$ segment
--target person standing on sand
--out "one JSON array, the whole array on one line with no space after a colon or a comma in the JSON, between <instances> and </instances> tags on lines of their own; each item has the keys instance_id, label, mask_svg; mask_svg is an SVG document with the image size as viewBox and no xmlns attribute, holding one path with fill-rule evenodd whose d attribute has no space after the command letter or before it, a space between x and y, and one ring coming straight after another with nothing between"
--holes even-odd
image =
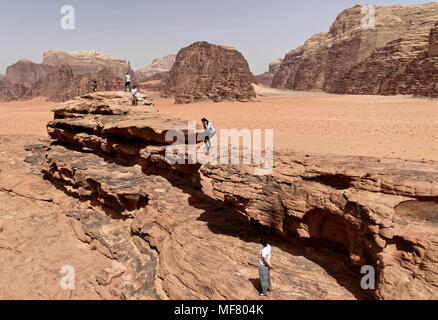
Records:
<instances>
[{"instance_id":1,"label":"person standing on sand","mask_svg":"<svg viewBox=\"0 0 438 320\"><path fill-rule=\"evenodd\" d=\"M213 138L216 133L216 131L212 124L205 118L204 118L200 121L202 121L205 132L205 136L204 140L205 146L206 144L205 149L209 150L211 147L211 138Z\"/></svg>"},{"instance_id":2,"label":"person standing on sand","mask_svg":"<svg viewBox=\"0 0 438 320\"><path fill-rule=\"evenodd\" d=\"M260 294L262 296L266 296L268 291L272 291L271 286L270 271L272 270L271 259L271 247L266 239L262 238L260 242L263 246L263 248L260 252L259 257L259 270L260 280L262 291Z\"/></svg>"},{"instance_id":3,"label":"person standing on sand","mask_svg":"<svg viewBox=\"0 0 438 320\"><path fill-rule=\"evenodd\" d=\"M132 90L131 83L131 77L128 72L127 74L126 72L125 79L125 87L124 89L126 93L126 89L129 88L129 92L133 91Z\"/></svg>"}]
</instances>

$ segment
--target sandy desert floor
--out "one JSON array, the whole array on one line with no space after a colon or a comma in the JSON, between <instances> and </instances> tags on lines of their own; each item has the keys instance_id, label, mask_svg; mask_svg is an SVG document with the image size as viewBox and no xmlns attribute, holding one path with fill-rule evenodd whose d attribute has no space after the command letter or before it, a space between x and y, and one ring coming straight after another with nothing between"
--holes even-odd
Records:
<instances>
[{"instance_id":1,"label":"sandy desert floor","mask_svg":"<svg viewBox=\"0 0 438 320\"><path fill-rule=\"evenodd\" d=\"M172 99L163 99L156 93L152 93L158 110L188 120L196 120L199 124L202 117L208 118L217 129L256 129L274 129L274 147L276 151L289 150L310 153L328 153L332 154L374 156L418 160L438 160L438 100L394 96L390 97L380 96L343 96L312 92L297 92L283 91L257 87L259 95L256 102L243 103L235 102L217 103L205 102L188 105L175 105ZM53 117L50 110L56 103L46 102L44 98L38 98L33 100L0 104L0 134L29 134L46 135L45 124Z\"/></svg>"},{"instance_id":2,"label":"sandy desert floor","mask_svg":"<svg viewBox=\"0 0 438 320\"><path fill-rule=\"evenodd\" d=\"M270 97L258 97L257 102L243 103L217 103L205 102L188 105L175 105L172 100L155 97L156 105L160 111L185 119L196 120L199 124L201 118L205 117L213 123L216 129L241 129L245 128L274 129L274 147L276 151L289 150L310 153L321 153L386 157L416 160L438 160L438 100L423 99L398 96L389 97L381 96L343 96L320 93L296 92L282 92L272 89L260 89L256 91Z\"/></svg>"}]
</instances>

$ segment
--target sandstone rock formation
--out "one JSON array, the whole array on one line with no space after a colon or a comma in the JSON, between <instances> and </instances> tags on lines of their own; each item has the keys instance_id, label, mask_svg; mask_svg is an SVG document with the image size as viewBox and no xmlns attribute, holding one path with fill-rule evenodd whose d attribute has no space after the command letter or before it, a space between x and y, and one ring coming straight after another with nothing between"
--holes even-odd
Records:
<instances>
[{"instance_id":1,"label":"sandstone rock formation","mask_svg":"<svg viewBox=\"0 0 438 320\"><path fill-rule=\"evenodd\" d=\"M91 94L59 105L54 110L56 119L48 124L48 132L55 140L51 145L39 144L27 147L34 154L28 158L35 166L34 171L42 170L46 178L74 200L63 206L63 212L72 219L75 230L81 241L95 244L98 250L119 264L117 276L98 279L99 287L111 299L258 299L257 261L260 231L243 215L225 208L222 202L207 196L202 190L210 183L199 175L200 164L172 165L166 162L162 152L170 142L164 139L166 132L175 128L186 130L187 122L161 115L152 106L131 108L128 96L109 92ZM294 243L289 244L277 236L271 235L272 242L278 262L278 273L273 274L273 280L278 287L270 299L350 299L367 297L357 287L358 275L351 271L345 256L341 253L302 247ZM336 258L335 266L328 262Z\"/></svg>"},{"instance_id":2,"label":"sandstone rock formation","mask_svg":"<svg viewBox=\"0 0 438 320\"><path fill-rule=\"evenodd\" d=\"M125 60L113 58L109 56L101 54L95 51L76 51L71 53L55 50L45 51L43 55L43 65L57 67L67 64L71 66L74 75L90 73L95 73L104 68L108 69L115 77L123 78L128 71L133 74L129 62Z\"/></svg>"},{"instance_id":3,"label":"sandstone rock formation","mask_svg":"<svg viewBox=\"0 0 438 320\"><path fill-rule=\"evenodd\" d=\"M29 87L16 84L12 85L7 83L0 93L0 101L5 101L26 100L41 96L45 97L50 101L61 102L92 92L95 86L98 91L115 91L123 89L124 80L121 78L116 78L109 70L104 68L96 73L91 73L75 75L69 65L63 65L58 68L54 68L46 77L35 82Z\"/></svg>"},{"instance_id":4,"label":"sandstone rock formation","mask_svg":"<svg viewBox=\"0 0 438 320\"><path fill-rule=\"evenodd\" d=\"M164 138L171 129L182 129L187 142L187 122L160 114L151 106L130 108L128 95L107 92L90 94L55 107L55 120L48 124L48 131L55 143L32 148L35 159L42 159L42 170L50 181L66 194L82 200L65 211L77 221L76 228L84 241L96 241L107 255L125 266L126 273L133 272L135 283L129 281L116 285L112 297L138 298L145 297L180 299L250 299L258 296L252 282L257 283L257 240L260 235L271 230L278 232L270 235L276 258L277 273L272 274L276 288L273 299L343 299L372 297L382 299L436 299L438 282L438 235L436 226L438 207L438 164L360 157L322 156L294 153L276 154L273 173L264 177L253 175L254 166L208 165L202 166L186 152L181 155L187 160L192 159L192 164L169 164L165 158L165 149L171 142ZM360 266L373 265L377 273L376 290L367 292L360 289Z\"/></svg>"},{"instance_id":5,"label":"sandstone rock formation","mask_svg":"<svg viewBox=\"0 0 438 320\"><path fill-rule=\"evenodd\" d=\"M260 84L271 87L275 74L280 68L281 62L284 60L279 58L273 61L269 64L269 68L268 72L255 76L255 78L259 84Z\"/></svg>"},{"instance_id":6,"label":"sandstone rock formation","mask_svg":"<svg viewBox=\"0 0 438 320\"><path fill-rule=\"evenodd\" d=\"M45 96L51 101L65 101L84 94L92 92L95 80L98 91L109 91L122 90L124 81L123 78L116 78L109 70L104 68L96 73L91 73L76 75L75 76L72 69L68 64L52 71L45 79L40 80L31 87L28 91L27 97Z\"/></svg>"},{"instance_id":7,"label":"sandstone rock formation","mask_svg":"<svg viewBox=\"0 0 438 320\"><path fill-rule=\"evenodd\" d=\"M234 48L218 45L210 44L206 42L197 42L189 46L180 50L168 77L165 81L163 94L167 97L175 97L175 103L191 103L206 100L212 100L216 102L227 100L228 101L247 101L255 97L255 93L251 83L255 80L250 71L248 64L243 55Z\"/></svg>"},{"instance_id":8,"label":"sandstone rock formation","mask_svg":"<svg viewBox=\"0 0 438 320\"><path fill-rule=\"evenodd\" d=\"M313 36L302 46L287 54L274 78L272 86L276 88L285 88L301 90L320 89L330 92L337 93L372 94L407 94L411 93L428 96L437 94L434 85L436 81L436 60L428 55L429 43L429 37L434 37L433 29L438 11L438 3L430 3L422 5L406 6L375 7L375 29L362 29L361 22L365 15L361 13L362 6L358 5L342 12L333 24L328 33L321 33Z\"/></svg>"},{"instance_id":9,"label":"sandstone rock formation","mask_svg":"<svg viewBox=\"0 0 438 320\"><path fill-rule=\"evenodd\" d=\"M172 67L175 61L176 55L171 54L159 59L155 59L147 66L141 69L135 71L136 81L140 83L145 82L152 80L160 80L165 77L163 76L168 73ZM159 74L161 79L157 79L157 77L153 77Z\"/></svg>"},{"instance_id":10,"label":"sandstone rock formation","mask_svg":"<svg viewBox=\"0 0 438 320\"><path fill-rule=\"evenodd\" d=\"M20 60L7 68L6 73L4 80L13 84L24 85L22 86L28 87L37 81L46 77L49 72L53 70L53 67L47 65L35 63L29 60Z\"/></svg>"},{"instance_id":11,"label":"sandstone rock formation","mask_svg":"<svg viewBox=\"0 0 438 320\"><path fill-rule=\"evenodd\" d=\"M253 176L253 168L218 166L201 168L202 173L212 181L212 194L218 199L237 209L267 227L275 229L287 239L294 236L315 241L320 245L336 247L349 253L351 264L357 266L371 265L375 267L377 278L375 297L383 299L436 299L438 292L438 228L438 164L407 162L401 160L381 159L361 157L312 156L300 154L277 155L273 174L266 176Z\"/></svg>"}]
</instances>

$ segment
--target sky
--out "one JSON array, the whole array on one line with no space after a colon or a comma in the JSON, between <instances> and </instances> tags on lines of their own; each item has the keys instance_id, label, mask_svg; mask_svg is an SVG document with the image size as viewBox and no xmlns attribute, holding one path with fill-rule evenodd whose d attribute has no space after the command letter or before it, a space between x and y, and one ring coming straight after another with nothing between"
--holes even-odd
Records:
<instances>
[{"instance_id":1,"label":"sky","mask_svg":"<svg viewBox=\"0 0 438 320\"><path fill-rule=\"evenodd\" d=\"M4 74L7 67L20 59L29 59L35 62L42 62L42 52L53 49L68 51L85 50L95 50L101 53L130 61L131 67L135 70L146 66L155 58L159 58L171 53L176 54L179 49L197 41L206 41L235 47L245 56L253 73L258 74L267 71L269 62L284 56L288 52L302 44L315 33L328 31L330 26L340 12L359 3L358 0L161 0L41 0L16 0L10 1L0 0L0 38L2 42L0 53L0 73ZM75 11L75 30L62 30L60 22L63 16L60 9L65 5L72 5ZM360 4L385 5L408 5L426 3L431 1L387 0L368 0Z\"/></svg>"}]
</instances>

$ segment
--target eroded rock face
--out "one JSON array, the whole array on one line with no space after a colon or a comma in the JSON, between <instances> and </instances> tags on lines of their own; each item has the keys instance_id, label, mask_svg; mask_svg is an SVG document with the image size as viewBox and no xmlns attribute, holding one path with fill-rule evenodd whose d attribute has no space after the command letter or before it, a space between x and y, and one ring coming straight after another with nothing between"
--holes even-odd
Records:
<instances>
[{"instance_id":1,"label":"eroded rock face","mask_svg":"<svg viewBox=\"0 0 438 320\"><path fill-rule=\"evenodd\" d=\"M171 54L159 59L155 59L147 66L141 69L135 71L136 82L146 82L152 80L157 80L157 77L153 77L160 73L162 78L164 78L164 74L168 73L172 67L175 61L176 55Z\"/></svg>"},{"instance_id":2,"label":"eroded rock face","mask_svg":"<svg viewBox=\"0 0 438 320\"><path fill-rule=\"evenodd\" d=\"M435 92L435 88L431 89L436 81L436 76L432 68L436 62L427 59L427 52L429 45L429 36L435 23L438 12L438 3L431 3L422 5L408 6L375 7L375 29L363 29L360 24L364 16L359 5L346 10L339 15L328 33L321 33L313 36L302 46L288 53L275 76L272 86L276 88L284 88L301 90L320 89L333 93L378 94L417 93L428 96ZM404 78L396 86L391 83L400 77ZM415 64L415 68L409 69L410 64Z\"/></svg>"},{"instance_id":3,"label":"eroded rock face","mask_svg":"<svg viewBox=\"0 0 438 320\"><path fill-rule=\"evenodd\" d=\"M58 68L54 69L48 73L46 77L35 82L29 88L23 85L6 83L5 87L0 94L0 101L6 101L23 100L30 99L41 96L47 97L48 100L57 102L64 101L92 92L95 87L97 91L115 91L123 89L124 83L123 78L117 78L107 69L103 69L96 73L91 73L74 75L72 68L68 65L63 65Z\"/></svg>"},{"instance_id":4,"label":"eroded rock face","mask_svg":"<svg viewBox=\"0 0 438 320\"><path fill-rule=\"evenodd\" d=\"M260 230L244 215L224 207L223 203L205 194L201 189L208 189L209 181L201 178L198 164L172 166L165 162L163 151L169 142L162 140L163 134L170 129L187 127L187 122L161 115L150 106L133 108L129 106L129 97L110 92L91 94L59 105L54 110L56 119L48 124L48 133L55 141L49 146L31 148L37 154L31 158L42 158L44 176L66 194L82 200L65 212L75 218L79 236L86 241L98 244L101 251L124 266L122 274L140 273L116 287L113 297L137 298L204 299L258 299L257 270ZM272 294L271 299L345 299L364 298L365 294L358 289L359 278L348 266L347 257L340 253L332 253L286 242L273 234L271 238L280 271L272 276L278 289ZM102 287L109 289L115 285L109 280L101 282ZM328 262L336 258L335 266Z\"/></svg>"},{"instance_id":5,"label":"eroded rock face","mask_svg":"<svg viewBox=\"0 0 438 320\"><path fill-rule=\"evenodd\" d=\"M34 83L39 80L45 78L54 68L51 66L35 63L29 60L20 60L7 68L6 73L4 80L12 84L22 85L26 87L30 87Z\"/></svg>"},{"instance_id":6,"label":"eroded rock face","mask_svg":"<svg viewBox=\"0 0 438 320\"><path fill-rule=\"evenodd\" d=\"M438 23L431 29L430 33L429 42L428 55L429 57L433 57L438 55Z\"/></svg>"},{"instance_id":7,"label":"eroded rock face","mask_svg":"<svg viewBox=\"0 0 438 320\"><path fill-rule=\"evenodd\" d=\"M129 62L125 60L113 58L109 56L101 54L95 51L78 51L70 53L56 50L45 51L43 55L43 64L47 66L52 66L56 68L63 65L70 65L74 74L74 75L90 73L96 73L105 68L109 70L115 77L124 78L124 75L128 72L132 73L132 71Z\"/></svg>"},{"instance_id":8,"label":"eroded rock face","mask_svg":"<svg viewBox=\"0 0 438 320\"><path fill-rule=\"evenodd\" d=\"M247 62L241 53L234 48L218 45L210 44L206 42L197 42L187 47L181 49L176 58L176 60L164 84L164 96L171 97L175 97L175 103L191 103L206 100L212 100L216 102L223 101L247 101L255 96L255 92L251 83L255 80L251 73Z\"/></svg>"},{"instance_id":9,"label":"eroded rock face","mask_svg":"<svg viewBox=\"0 0 438 320\"><path fill-rule=\"evenodd\" d=\"M359 267L370 265L375 266L378 277L375 296L384 299L436 299L438 282L438 172L438 163L420 163L360 157L310 156L300 154L278 155L273 174L262 177L253 176L251 167L208 166L200 170L212 183L214 196L268 227L275 229L287 239L294 236L317 241L321 244L335 246L349 253L351 263Z\"/></svg>"}]
</instances>

